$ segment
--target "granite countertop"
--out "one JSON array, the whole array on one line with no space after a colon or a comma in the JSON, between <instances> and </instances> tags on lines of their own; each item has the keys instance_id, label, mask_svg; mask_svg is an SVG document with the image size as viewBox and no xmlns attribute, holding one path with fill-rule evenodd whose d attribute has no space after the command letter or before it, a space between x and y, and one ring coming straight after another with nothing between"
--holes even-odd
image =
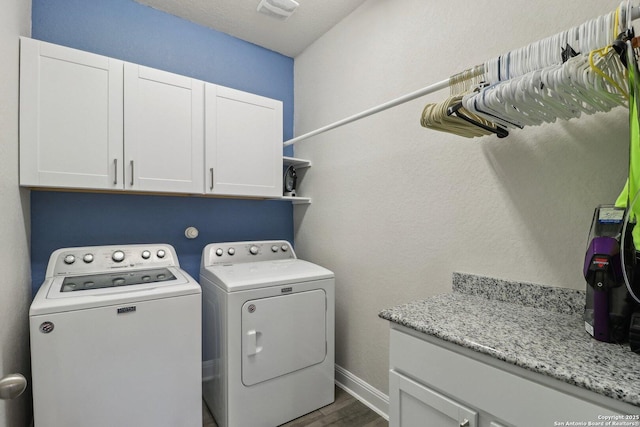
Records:
<instances>
[{"instance_id":1,"label":"granite countertop","mask_svg":"<svg viewBox=\"0 0 640 427\"><path fill-rule=\"evenodd\" d=\"M467 274L453 273L453 292L383 310L378 316L384 319L488 355L531 371L552 377L560 380L633 405L640 406L640 354L632 353L627 344L622 345L599 342L585 332L582 317L586 292L518 282L510 282Z\"/></svg>"}]
</instances>

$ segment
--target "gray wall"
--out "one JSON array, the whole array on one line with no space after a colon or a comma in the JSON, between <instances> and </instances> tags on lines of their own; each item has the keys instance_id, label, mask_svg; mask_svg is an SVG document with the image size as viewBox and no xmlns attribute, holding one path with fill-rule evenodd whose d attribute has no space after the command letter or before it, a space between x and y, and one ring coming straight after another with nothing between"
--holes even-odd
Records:
<instances>
[{"instance_id":1,"label":"gray wall","mask_svg":"<svg viewBox=\"0 0 640 427\"><path fill-rule=\"evenodd\" d=\"M446 99L449 90L444 90L295 145L296 157L309 158L314 163L302 179L299 193L313 197L312 206L295 208L296 250L301 257L321 264L336 272L336 363L379 390L387 394L388 325L376 316L382 308L450 291L452 271L580 289L585 287L581 271L594 206L614 202L626 178L628 139L628 112L623 108L577 119L515 131L506 139L491 137L468 139L421 128L419 120L424 104ZM619 1L485 0L463 2L411 0L370 0L295 59L295 135L299 135L449 77L487 59L564 30L617 8Z\"/></svg>"},{"instance_id":2,"label":"gray wall","mask_svg":"<svg viewBox=\"0 0 640 427\"><path fill-rule=\"evenodd\" d=\"M28 324L28 309L30 302L29 233L29 204L28 191L19 189L18 182L18 129L19 49L18 36L30 34L30 21L31 2L22 0L4 0L1 5L0 22L0 85L0 269L2 276L0 283L0 377L19 371L27 377L29 373ZM0 427L15 427L26 426L30 421L30 388L26 393L14 401L0 401Z\"/></svg>"}]
</instances>

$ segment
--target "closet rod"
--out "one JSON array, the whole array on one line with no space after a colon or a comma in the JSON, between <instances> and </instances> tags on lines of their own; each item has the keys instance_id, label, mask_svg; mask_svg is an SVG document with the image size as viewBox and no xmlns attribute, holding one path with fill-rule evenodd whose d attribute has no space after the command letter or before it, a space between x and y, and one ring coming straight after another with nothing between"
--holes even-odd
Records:
<instances>
[{"instance_id":1,"label":"closet rod","mask_svg":"<svg viewBox=\"0 0 640 427\"><path fill-rule=\"evenodd\" d=\"M362 112L317 129L286 141L282 144L286 147L319 134L358 120L407 102L450 86L450 78L449 78L413 92ZM632 5L631 10L632 21L640 18L640 5Z\"/></svg>"},{"instance_id":2,"label":"closet rod","mask_svg":"<svg viewBox=\"0 0 640 427\"><path fill-rule=\"evenodd\" d=\"M450 78L446 79L400 97L357 114L338 121L315 130L291 139L284 142L283 146L288 146L316 135L377 113L426 95L448 87L450 83Z\"/></svg>"}]
</instances>

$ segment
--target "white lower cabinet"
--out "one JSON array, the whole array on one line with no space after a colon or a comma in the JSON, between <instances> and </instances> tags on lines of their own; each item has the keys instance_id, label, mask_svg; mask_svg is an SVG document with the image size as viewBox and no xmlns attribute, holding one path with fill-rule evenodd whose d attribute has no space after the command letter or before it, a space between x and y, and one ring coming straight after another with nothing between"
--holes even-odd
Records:
<instances>
[{"instance_id":1,"label":"white lower cabinet","mask_svg":"<svg viewBox=\"0 0 640 427\"><path fill-rule=\"evenodd\" d=\"M640 408L524 369L493 358L392 323L390 339L390 391L390 427L539 427L569 425L596 425L603 420L603 416L639 414Z\"/></svg>"},{"instance_id":2,"label":"white lower cabinet","mask_svg":"<svg viewBox=\"0 0 640 427\"><path fill-rule=\"evenodd\" d=\"M478 413L439 393L391 369L390 374L390 426L416 426L414 427L429 425L445 427L477 427Z\"/></svg>"}]
</instances>

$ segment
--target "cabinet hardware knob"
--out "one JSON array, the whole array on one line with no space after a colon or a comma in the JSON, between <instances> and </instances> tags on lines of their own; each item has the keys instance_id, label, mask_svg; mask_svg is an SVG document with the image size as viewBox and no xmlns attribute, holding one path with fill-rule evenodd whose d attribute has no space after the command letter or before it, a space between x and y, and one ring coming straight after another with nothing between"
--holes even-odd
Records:
<instances>
[{"instance_id":1,"label":"cabinet hardware knob","mask_svg":"<svg viewBox=\"0 0 640 427\"><path fill-rule=\"evenodd\" d=\"M469 427L470 425L470 423L468 419L464 419L460 424L460 427Z\"/></svg>"},{"instance_id":2,"label":"cabinet hardware knob","mask_svg":"<svg viewBox=\"0 0 640 427\"><path fill-rule=\"evenodd\" d=\"M134 161L132 160L130 161L131 171L131 178L130 185L133 186L134 184Z\"/></svg>"},{"instance_id":3,"label":"cabinet hardware knob","mask_svg":"<svg viewBox=\"0 0 640 427\"><path fill-rule=\"evenodd\" d=\"M210 168L210 172L211 180L210 190L212 191L214 187L214 169L212 168Z\"/></svg>"},{"instance_id":4,"label":"cabinet hardware knob","mask_svg":"<svg viewBox=\"0 0 640 427\"><path fill-rule=\"evenodd\" d=\"M114 159L114 179L113 184L116 185L117 185L118 178L117 177L118 168L117 164L118 158Z\"/></svg>"}]
</instances>

